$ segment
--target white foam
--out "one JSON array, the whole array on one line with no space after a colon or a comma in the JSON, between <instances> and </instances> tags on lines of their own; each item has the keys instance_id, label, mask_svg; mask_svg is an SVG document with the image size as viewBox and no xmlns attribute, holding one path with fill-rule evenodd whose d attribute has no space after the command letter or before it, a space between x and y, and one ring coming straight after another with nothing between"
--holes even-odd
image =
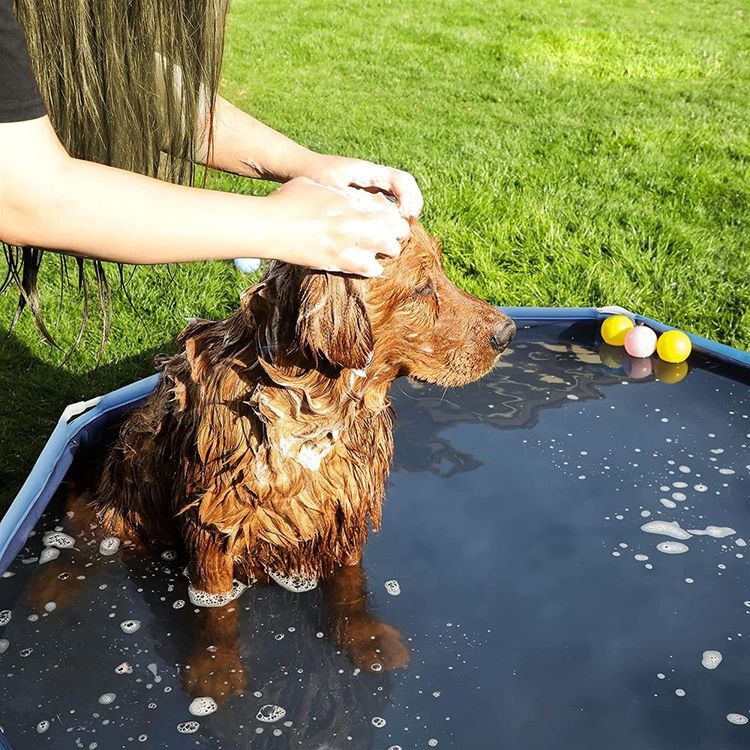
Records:
<instances>
[{"instance_id":1,"label":"white foam","mask_svg":"<svg viewBox=\"0 0 750 750\"><path fill-rule=\"evenodd\" d=\"M736 725L744 725L748 723L748 717L742 714L736 713L729 713L726 717L729 722Z\"/></svg>"},{"instance_id":2,"label":"white foam","mask_svg":"<svg viewBox=\"0 0 750 750\"><path fill-rule=\"evenodd\" d=\"M60 549L64 549L73 548L75 541L73 537L62 532L51 531L45 533L43 537L43 545L46 547L54 547Z\"/></svg>"},{"instance_id":3,"label":"white foam","mask_svg":"<svg viewBox=\"0 0 750 750\"><path fill-rule=\"evenodd\" d=\"M114 671L118 674L132 674L133 670L132 666L127 662L123 662L117 666Z\"/></svg>"},{"instance_id":4,"label":"white foam","mask_svg":"<svg viewBox=\"0 0 750 750\"><path fill-rule=\"evenodd\" d=\"M162 552L160 556L162 560L169 562L177 560L177 553L175 550L167 549Z\"/></svg>"},{"instance_id":5,"label":"white foam","mask_svg":"<svg viewBox=\"0 0 750 750\"><path fill-rule=\"evenodd\" d=\"M387 592L389 594L392 596L396 596L400 595L401 591L399 582L394 579L385 581L384 585Z\"/></svg>"},{"instance_id":6,"label":"white foam","mask_svg":"<svg viewBox=\"0 0 750 750\"><path fill-rule=\"evenodd\" d=\"M383 717L376 716L372 718L371 722L373 726L377 728L381 728L386 725L386 721Z\"/></svg>"},{"instance_id":7,"label":"white foam","mask_svg":"<svg viewBox=\"0 0 750 750\"><path fill-rule=\"evenodd\" d=\"M668 536L672 538L683 540L690 538L691 534L680 527L679 523L675 521L671 522L667 521L651 521L641 525L641 530L647 533Z\"/></svg>"},{"instance_id":8,"label":"white foam","mask_svg":"<svg viewBox=\"0 0 750 750\"><path fill-rule=\"evenodd\" d=\"M287 590L294 593L303 593L315 589L318 583L317 578L304 576L297 574L285 575L281 573L268 569L267 573L278 585Z\"/></svg>"},{"instance_id":9,"label":"white foam","mask_svg":"<svg viewBox=\"0 0 750 750\"><path fill-rule=\"evenodd\" d=\"M99 696L98 702L103 705L110 705L115 701L116 697L116 693L106 693Z\"/></svg>"},{"instance_id":10,"label":"white foam","mask_svg":"<svg viewBox=\"0 0 750 750\"><path fill-rule=\"evenodd\" d=\"M689 547L681 542L676 542L666 541L658 544L656 548L659 551L666 554L681 554L689 551Z\"/></svg>"},{"instance_id":11,"label":"white foam","mask_svg":"<svg viewBox=\"0 0 750 750\"><path fill-rule=\"evenodd\" d=\"M722 655L720 652L713 650L708 650L703 652L701 662L703 667L710 670L716 669L722 661Z\"/></svg>"},{"instance_id":12,"label":"white foam","mask_svg":"<svg viewBox=\"0 0 750 750\"><path fill-rule=\"evenodd\" d=\"M12 612L8 608L4 610L0 611L0 627L7 625L10 621L12 617Z\"/></svg>"},{"instance_id":13,"label":"white foam","mask_svg":"<svg viewBox=\"0 0 750 750\"><path fill-rule=\"evenodd\" d=\"M36 731L40 734L42 734L49 730L50 722L47 720L43 720L38 722L36 726Z\"/></svg>"},{"instance_id":14,"label":"white foam","mask_svg":"<svg viewBox=\"0 0 750 750\"><path fill-rule=\"evenodd\" d=\"M41 552L39 558L39 564L44 564L58 558L60 554L60 550L56 548L52 547L45 547Z\"/></svg>"},{"instance_id":15,"label":"white foam","mask_svg":"<svg viewBox=\"0 0 750 750\"><path fill-rule=\"evenodd\" d=\"M737 532L729 527L719 527L710 525L703 529L688 530L691 535L701 536L706 535L715 538L722 538L733 535Z\"/></svg>"},{"instance_id":16,"label":"white foam","mask_svg":"<svg viewBox=\"0 0 750 750\"><path fill-rule=\"evenodd\" d=\"M129 619L122 622L120 626L123 632L127 634L131 634L135 632L140 628L141 624L140 620L133 619Z\"/></svg>"},{"instance_id":17,"label":"white foam","mask_svg":"<svg viewBox=\"0 0 750 750\"><path fill-rule=\"evenodd\" d=\"M177 731L183 734L191 734L197 732L201 725L196 721L187 721L177 725Z\"/></svg>"},{"instance_id":18,"label":"white foam","mask_svg":"<svg viewBox=\"0 0 750 750\"><path fill-rule=\"evenodd\" d=\"M106 556L114 555L119 550L120 544L120 539L116 537L107 537L99 544L99 551L101 555Z\"/></svg>"},{"instance_id":19,"label":"white foam","mask_svg":"<svg viewBox=\"0 0 750 750\"><path fill-rule=\"evenodd\" d=\"M213 594L194 588L191 583L188 587L189 600L194 606L210 608L221 607L238 598L245 590L248 586L237 580L233 580L233 590L217 594Z\"/></svg>"},{"instance_id":20,"label":"white foam","mask_svg":"<svg viewBox=\"0 0 750 750\"><path fill-rule=\"evenodd\" d=\"M268 723L272 723L281 719L286 715L286 711L283 707L273 704L264 704L258 711L256 716L257 720Z\"/></svg>"},{"instance_id":21,"label":"white foam","mask_svg":"<svg viewBox=\"0 0 750 750\"><path fill-rule=\"evenodd\" d=\"M184 607L185 603L185 601L181 599L179 599L174 601L172 605L173 609L180 609Z\"/></svg>"},{"instance_id":22,"label":"white foam","mask_svg":"<svg viewBox=\"0 0 750 750\"><path fill-rule=\"evenodd\" d=\"M190 714L196 716L205 716L214 712L218 709L218 705L213 698L206 696L196 697L190 704L188 709Z\"/></svg>"}]
</instances>

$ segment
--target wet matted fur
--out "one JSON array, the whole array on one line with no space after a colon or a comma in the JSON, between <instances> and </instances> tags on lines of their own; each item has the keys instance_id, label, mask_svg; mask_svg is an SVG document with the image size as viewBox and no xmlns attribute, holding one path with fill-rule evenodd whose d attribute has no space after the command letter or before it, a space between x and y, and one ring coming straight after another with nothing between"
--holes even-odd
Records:
<instances>
[{"instance_id":1,"label":"wet matted fur","mask_svg":"<svg viewBox=\"0 0 750 750\"><path fill-rule=\"evenodd\" d=\"M192 587L213 594L230 592L234 578L244 582L266 578L268 572L314 578L330 575L339 565L357 563L370 526L378 528L393 449L393 412L387 395L394 378L404 375L448 387L469 383L490 371L515 330L512 321L492 306L456 288L444 274L439 244L416 223L399 259L384 261L384 276L369 280L319 272L282 263L272 263L259 283L243 294L240 310L222 321L192 321L181 334L182 352L160 362L164 379L144 404L130 415L109 455L94 500L104 526L116 534L179 543L185 548Z\"/></svg>"}]
</instances>

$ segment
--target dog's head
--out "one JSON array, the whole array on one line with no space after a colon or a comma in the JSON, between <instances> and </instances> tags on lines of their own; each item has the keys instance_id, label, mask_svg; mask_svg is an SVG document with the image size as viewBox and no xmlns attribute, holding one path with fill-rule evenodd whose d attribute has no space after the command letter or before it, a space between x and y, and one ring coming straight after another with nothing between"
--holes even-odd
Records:
<instances>
[{"instance_id":1,"label":"dog's head","mask_svg":"<svg viewBox=\"0 0 750 750\"><path fill-rule=\"evenodd\" d=\"M413 222L411 235L398 258L383 260L384 274L377 279L365 279L310 270L281 263L271 264L260 286L260 294L249 295L248 303L258 322L258 313L262 311L267 342L310 358L321 368L356 370L358 374L392 378L403 375L444 386L458 386L476 380L490 370L515 333L515 326L511 319L492 306L457 288L445 275L439 243L427 234L417 222Z\"/></svg>"}]
</instances>

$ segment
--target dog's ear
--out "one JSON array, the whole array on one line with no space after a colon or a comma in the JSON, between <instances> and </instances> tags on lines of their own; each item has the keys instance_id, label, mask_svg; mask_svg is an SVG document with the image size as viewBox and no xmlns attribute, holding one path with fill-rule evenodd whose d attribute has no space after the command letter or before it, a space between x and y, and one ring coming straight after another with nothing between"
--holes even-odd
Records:
<instances>
[{"instance_id":1,"label":"dog's ear","mask_svg":"<svg viewBox=\"0 0 750 750\"><path fill-rule=\"evenodd\" d=\"M363 296L363 285L366 281L339 274L309 271L302 280L299 290L297 325L297 335L300 347L317 361L324 360L338 367L354 369L365 369L372 355L372 332Z\"/></svg>"}]
</instances>

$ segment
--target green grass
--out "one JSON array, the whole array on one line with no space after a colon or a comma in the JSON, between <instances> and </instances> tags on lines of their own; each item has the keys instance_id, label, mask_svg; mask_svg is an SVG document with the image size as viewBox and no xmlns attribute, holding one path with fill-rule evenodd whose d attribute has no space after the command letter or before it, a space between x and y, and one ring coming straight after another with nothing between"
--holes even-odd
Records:
<instances>
[{"instance_id":1,"label":"green grass","mask_svg":"<svg viewBox=\"0 0 750 750\"><path fill-rule=\"evenodd\" d=\"M493 302L512 305L622 305L664 321L745 349L750 344L750 12L741 3L718 0L703 3L575 0L558 2L437 0L417 6L383 0L300 0L296 2L233 0L223 93L263 120L318 150L359 156L409 169L418 177L426 198L425 225L444 241L449 274L459 285ZM44 345L27 317L0 352L0 506L16 492L63 406L151 372L152 353L167 350L188 315L219 317L233 309L246 280L225 263L174 268L171 281L164 269L139 269L128 285L136 312L120 292L115 295L116 321L101 367L96 368L96 338L90 337L76 357L60 368L61 355ZM45 282L52 326L63 341L70 341L78 312L75 290L70 288L60 309L51 264ZM246 192L261 191L267 187L225 175L210 175L210 187ZM14 301L0 297L0 324L9 324Z\"/></svg>"}]
</instances>

